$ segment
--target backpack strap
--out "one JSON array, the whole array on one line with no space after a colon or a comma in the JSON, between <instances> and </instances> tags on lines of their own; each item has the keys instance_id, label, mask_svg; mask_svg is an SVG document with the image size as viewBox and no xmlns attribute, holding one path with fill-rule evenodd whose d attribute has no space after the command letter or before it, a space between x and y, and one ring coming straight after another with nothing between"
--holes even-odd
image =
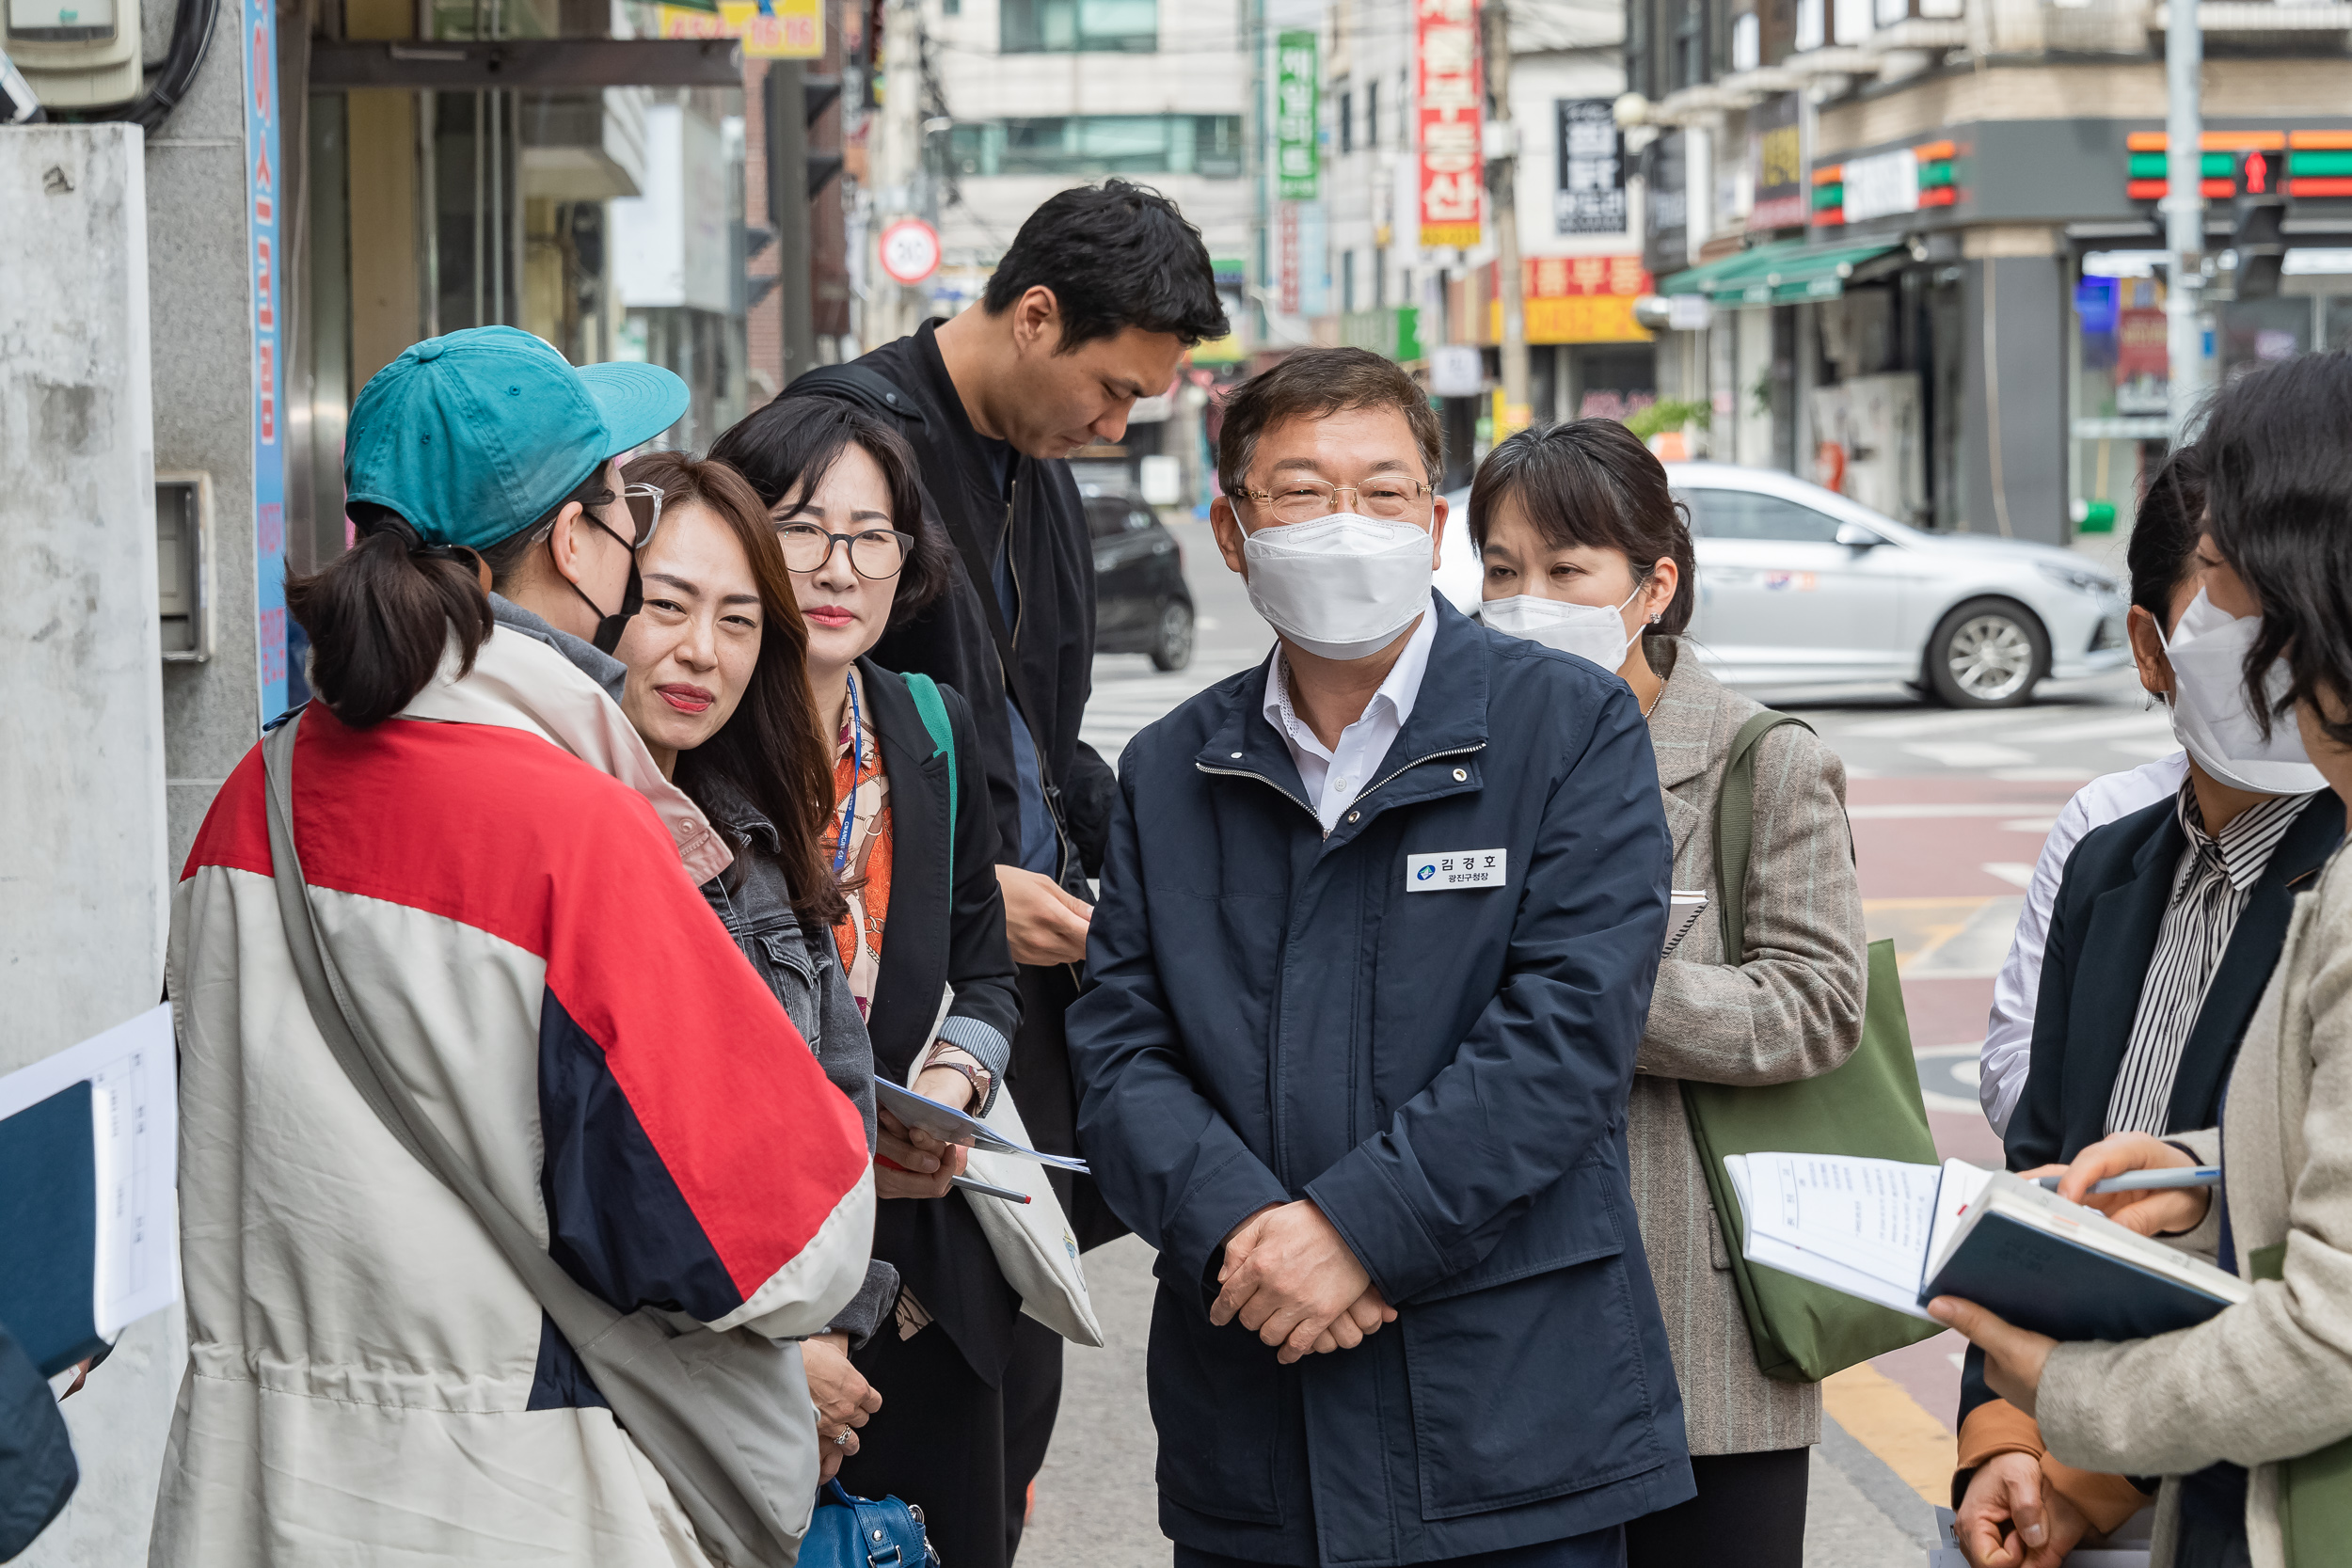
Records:
<instances>
[{"instance_id":1,"label":"backpack strap","mask_svg":"<svg viewBox=\"0 0 2352 1568\"><path fill-rule=\"evenodd\" d=\"M1767 710L1750 716L1736 733L1724 763L1718 803L1714 858L1716 903L1723 942L1723 962L1737 965L1743 960L1746 880L1753 847L1756 748L1766 734L1783 725L1794 725L1812 733L1812 727L1791 714Z\"/></svg>"},{"instance_id":2,"label":"backpack strap","mask_svg":"<svg viewBox=\"0 0 2352 1568\"><path fill-rule=\"evenodd\" d=\"M861 360L848 363L818 367L795 378L779 396L783 398L826 397L923 428L927 420L911 396L877 370Z\"/></svg>"},{"instance_id":3,"label":"backpack strap","mask_svg":"<svg viewBox=\"0 0 2352 1568\"><path fill-rule=\"evenodd\" d=\"M902 676L915 707L934 743L934 756L945 755L947 759L948 806L948 862L951 868L954 863L954 836L958 812L958 773L955 744L949 717L936 682L929 675L910 672Z\"/></svg>"}]
</instances>

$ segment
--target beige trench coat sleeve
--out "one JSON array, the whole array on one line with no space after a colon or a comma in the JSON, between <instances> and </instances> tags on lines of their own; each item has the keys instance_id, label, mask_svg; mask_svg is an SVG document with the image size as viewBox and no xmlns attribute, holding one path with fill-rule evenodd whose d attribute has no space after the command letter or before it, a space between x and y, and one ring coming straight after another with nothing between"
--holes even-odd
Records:
<instances>
[{"instance_id":1,"label":"beige trench coat sleeve","mask_svg":"<svg viewBox=\"0 0 2352 1568\"><path fill-rule=\"evenodd\" d=\"M1661 963L1637 1069L1659 1076L1738 1085L1774 1085L1816 1076L1840 1066L1859 1045L1867 978L1867 934L1844 801L1845 775L1841 760L1808 730L1783 724L1756 743L1753 849L1746 882L1744 950L1736 963L1723 962L1716 914L1711 909L1675 955ZM1691 834L1691 849L1704 838L1705 857L1677 855L1676 886L1714 888L1712 857L1721 770L1709 769L1703 793L1704 831ZM1727 751L1737 716L1725 714L1717 742Z\"/></svg>"}]
</instances>

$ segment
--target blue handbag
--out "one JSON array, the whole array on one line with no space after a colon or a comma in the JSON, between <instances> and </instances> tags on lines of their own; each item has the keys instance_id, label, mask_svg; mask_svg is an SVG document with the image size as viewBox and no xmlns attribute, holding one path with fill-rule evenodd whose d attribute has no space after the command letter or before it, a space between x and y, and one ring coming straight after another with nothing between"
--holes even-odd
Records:
<instances>
[{"instance_id":1,"label":"blue handbag","mask_svg":"<svg viewBox=\"0 0 2352 1568\"><path fill-rule=\"evenodd\" d=\"M834 1479L821 1488L798 1556L799 1568L937 1568L939 1559L928 1543L920 1509L893 1497L877 1501L853 1497Z\"/></svg>"}]
</instances>

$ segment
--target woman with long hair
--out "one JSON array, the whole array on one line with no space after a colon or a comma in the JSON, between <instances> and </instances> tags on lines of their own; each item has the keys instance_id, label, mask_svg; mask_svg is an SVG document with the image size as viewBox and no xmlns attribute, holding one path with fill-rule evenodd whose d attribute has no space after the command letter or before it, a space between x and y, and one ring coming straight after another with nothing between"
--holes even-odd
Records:
<instances>
[{"instance_id":1,"label":"woman with long hair","mask_svg":"<svg viewBox=\"0 0 2352 1568\"><path fill-rule=\"evenodd\" d=\"M644 601L615 650L627 672L621 705L660 768L700 807L736 853L732 865L702 885L705 898L795 1025L835 1087L859 1107L870 1150L876 1134L872 1047L836 951L833 928L847 915L847 901L820 849L833 795L833 749L821 737L806 674L807 634L767 511L746 482L726 465L666 451L641 456L628 467L628 480L660 492L661 526L637 557ZM848 1359L876 1330L898 1292L898 1273L888 1262L870 1259L859 1294L802 1348L829 1478L856 1444L880 1398Z\"/></svg>"},{"instance_id":2,"label":"woman with long hair","mask_svg":"<svg viewBox=\"0 0 2352 1568\"><path fill-rule=\"evenodd\" d=\"M320 572L289 582L289 609L310 636L315 701L293 717L293 747L249 752L211 806L175 895L167 977L181 1045L180 1204L190 1349L158 1501L151 1553L159 1564L492 1562L628 1568L714 1562L711 1531L740 1524L763 1561L788 1554L800 1522L739 1485L735 1511L675 1457L685 1444L730 1445L734 1432L625 1428L613 1407L647 1408L647 1377L598 1386L603 1346L577 1347L555 1321L654 1311L660 1336L691 1336L705 1359L796 1394L796 1341L828 1324L863 1277L873 1197L861 1126L693 892L731 858L698 809L671 784L580 659L603 659L590 639L629 604L630 551L659 527L622 488L612 461L684 412L685 387L652 366L571 367L544 342L497 327L418 343L371 381L351 410L344 476L359 541ZM448 1186L389 1092L388 1072L487 1197ZM789 1498L818 1479L815 1441L760 1459ZM380 1050L373 1102L335 1053L345 1033ZM517 1230L577 1287L543 1298ZM492 603L493 574L540 606L522 628ZM313 943L344 983L332 1001L296 967ZM270 790L292 768L283 854L274 850Z\"/></svg>"}]
</instances>

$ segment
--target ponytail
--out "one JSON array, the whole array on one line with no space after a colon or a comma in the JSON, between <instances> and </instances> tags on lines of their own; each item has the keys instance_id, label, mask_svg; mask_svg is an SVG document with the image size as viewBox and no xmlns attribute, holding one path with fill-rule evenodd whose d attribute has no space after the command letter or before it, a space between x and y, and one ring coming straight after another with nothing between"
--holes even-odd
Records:
<instances>
[{"instance_id":1,"label":"ponytail","mask_svg":"<svg viewBox=\"0 0 2352 1568\"><path fill-rule=\"evenodd\" d=\"M310 686L340 721L356 729L368 728L401 711L435 677L453 629L458 640L463 675L494 626L476 555L446 549L427 550L405 522L390 511L362 504L352 510L361 535L353 547L317 573L287 578L287 610L307 633L311 646Z\"/></svg>"}]
</instances>

